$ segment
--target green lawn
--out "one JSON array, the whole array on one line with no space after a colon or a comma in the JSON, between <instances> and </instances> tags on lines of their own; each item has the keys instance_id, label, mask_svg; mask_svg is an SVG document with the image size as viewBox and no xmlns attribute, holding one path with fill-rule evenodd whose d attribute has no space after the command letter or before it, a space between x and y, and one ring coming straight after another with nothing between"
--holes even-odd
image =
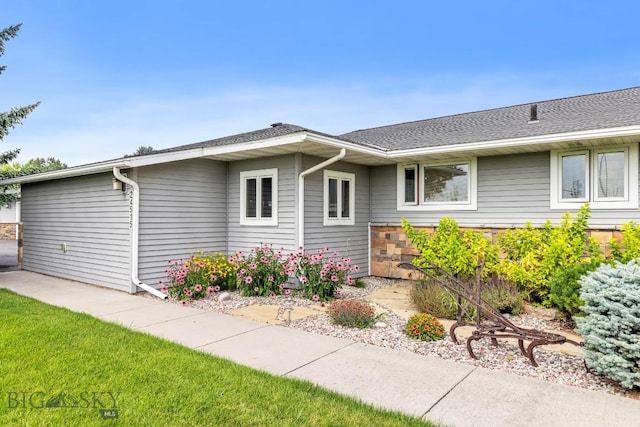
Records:
<instances>
[{"instance_id":1,"label":"green lawn","mask_svg":"<svg viewBox=\"0 0 640 427\"><path fill-rule=\"evenodd\" d=\"M113 425L156 426L200 425L219 426L433 426L418 419L377 409L315 386L308 382L273 376L154 337L140 333L78 313L45 304L0 288L0 425L57 426L109 426Z\"/></svg>"}]
</instances>

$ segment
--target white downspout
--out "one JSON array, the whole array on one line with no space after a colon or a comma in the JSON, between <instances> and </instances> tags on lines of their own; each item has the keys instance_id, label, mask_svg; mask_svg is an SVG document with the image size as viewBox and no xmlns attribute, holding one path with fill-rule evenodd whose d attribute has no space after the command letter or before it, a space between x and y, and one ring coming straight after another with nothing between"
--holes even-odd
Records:
<instances>
[{"instance_id":1,"label":"white downspout","mask_svg":"<svg viewBox=\"0 0 640 427\"><path fill-rule=\"evenodd\" d=\"M343 158L346 154L346 149L343 147L337 155L304 171L299 174L298 191L298 243L297 247L304 247L304 181L305 176L336 162Z\"/></svg>"},{"instance_id":2,"label":"white downspout","mask_svg":"<svg viewBox=\"0 0 640 427\"><path fill-rule=\"evenodd\" d=\"M164 299L168 299L167 295L157 290L151 286L140 281L138 277L138 262L139 224L139 187L136 182L122 175L118 167L113 167L113 174L115 178L132 187L133 191L132 198L133 196L132 221L131 226L132 230L131 243L131 277L132 283L155 296Z\"/></svg>"}]
</instances>

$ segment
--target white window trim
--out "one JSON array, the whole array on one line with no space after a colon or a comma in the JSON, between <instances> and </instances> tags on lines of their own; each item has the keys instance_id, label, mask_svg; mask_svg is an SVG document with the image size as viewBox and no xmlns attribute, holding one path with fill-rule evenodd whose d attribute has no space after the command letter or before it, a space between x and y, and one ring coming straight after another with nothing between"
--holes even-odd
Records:
<instances>
[{"instance_id":1,"label":"white window trim","mask_svg":"<svg viewBox=\"0 0 640 427\"><path fill-rule=\"evenodd\" d=\"M355 174L343 172L324 170L323 173L323 187L324 191L323 204L323 226L349 225L355 225ZM329 218L329 179L332 178L340 180L350 180L349 193L349 210L350 216L346 218L339 217L335 218ZM341 204L342 200L341 193L342 186L338 184L338 212L341 212Z\"/></svg>"},{"instance_id":2,"label":"white window trim","mask_svg":"<svg viewBox=\"0 0 640 427\"><path fill-rule=\"evenodd\" d=\"M452 160L444 162L429 162L398 164L397 169L397 211L458 211L477 210L477 157L458 160ZM422 195L423 170L425 166L437 166L450 165L454 163L460 164L465 163L469 166L469 200L458 202L432 202L424 203ZM404 203L404 173L405 169L417 165L418 174L416 178L417 185L421 188L417 191L416 199L418 203Z\"/></svg>"},{"instance_id":3,"label":"white window trim","mask_svg":"<svg viewBox=\"0 0 640 427\"><path fill-rule=\"evenodd\" d=\"M589 202L591 209L638 209L638 143L628 145L593 149L587 150L573 151L552 150L550 154L550 178L551 182L550 209L577 209L583 204ZM620 151L625 152L625 196L621 198L612 198L602 199L597 197L596 188L597 154ZM589 158L586 182L588 186L586 190L587 199L565 200L561 199L562 178L561 169L562 156L568 154L586 152Z\"/></svg>"},{"instance_id":4,"label":"white window trim","mask_svg":"<svg viewBox=\"0 0 640 427\"><path fill-rule=\"evenodd\" d=\"M266 169L240 172L240 225L263 226L278 226L278 168L271 169ZM256 218L246 217L246 179L256 178L260 184L261 178L272 177L272 218L261 218L261 213L259 209ZM256 196L257 201L261 198L261 193L258 189ZM260 188L258 183L257 189Z\"/></svg>"}]
</instances>

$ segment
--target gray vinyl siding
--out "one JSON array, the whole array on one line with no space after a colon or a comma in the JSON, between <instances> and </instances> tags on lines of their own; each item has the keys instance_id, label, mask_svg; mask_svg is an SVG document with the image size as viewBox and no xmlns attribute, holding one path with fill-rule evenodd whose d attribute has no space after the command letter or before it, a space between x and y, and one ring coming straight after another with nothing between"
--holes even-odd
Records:
<instances>
[{"instance_id":1,"label":"gray vinyl siding","mask_svg":"<svg viewBox=\"0 0 640 427\"><path fill-rule=\"evenodd\" d=\"M17 222L17 202L13 202L6 206L0 206L0 223L10 223Z\"/></svg>"},{"instance_id":2,"label":"gray vinyl siding","mask_svg":"<svg viewBox=\"0 0 640 427\"><path fill-rule=\"evenodd\" d=\"M129 200L127 194L112 189L112 174L98 174L22 185L22 217L24 224L24 269L31 271L126 291L130 291L130 255ZM61 250L61 243L67 243L67 252Z\"/></svg>"},{"instance_id":3,"label":"gray vinyl siding","mask_svg":"<svg viewBox=\"0 0 640 427\"><path fill-rule=\"evenodd\" d=\"M371 172L372 198L372 223L397 225L402 217L407 218L410 222L421 225L437 224L442 217L447 216L454 218L461 225L495 227L519 227L530 221L535 225L541 225L547 220L560 221L565 210L550 210L550 153L548 151L525 154L484 157L478 157L477 190L477 211L398 211L396 191L397 173L396 166L372 167ZM589 225L594 228L618 226L627 221L639 219L638 210L592 210Z\"/></svg>"},{"instance_id":4,"label":"gray vinyl siding","mask_svg":"<svg viewBox=\"0 0 640 427\"><path fill-rule=\"evenodd\" d=\"M368 249L369 197L369 167L340 162L325 167L327 170L351 173L355 173L355 222L353 226L347 225L323 226L324 193L323 182L323 169L307 176L305 180L305 224L304 228L305 238L305 250L314 251L328 247L331 251L338 251L340 255L351 257L351 265L358 265L360 269L358 276L367 275L369 259ZM303 171L325 160L307 156L303 158Z\"/></svg>"},{"instance_id":5,"label":"gray vinyl siding","mask_svg":"<svg viewBox=\"0 0 640 427\"><path fill-rule=\"evenodd\" d=\"M238 250L248 251L260 244L270 244L276 249L284 248L286 252L296 250L297 220L296 216L297 194L297 176L294 155L287 155L233 162L229 164L228 245L228 250L232 253ZM268 226L240 225L240 172L267 169L276 168L278 172L278 226Z\"/></svg>"},{"instance_id":6,"label":"gray vinyl siding","mask_svg":"<svg viewBox=\"0 0 640 427\"><path fill-rule=\"evenodd\" d=\"M165 281L168 261L188 258L198 250L206 252L227 252L227 190L226 163L203 159L198 159L146 167L138 169L135 176L140 188L139 278L142 282L158 287L159 281Z\"/></svg>"}]
</instances>

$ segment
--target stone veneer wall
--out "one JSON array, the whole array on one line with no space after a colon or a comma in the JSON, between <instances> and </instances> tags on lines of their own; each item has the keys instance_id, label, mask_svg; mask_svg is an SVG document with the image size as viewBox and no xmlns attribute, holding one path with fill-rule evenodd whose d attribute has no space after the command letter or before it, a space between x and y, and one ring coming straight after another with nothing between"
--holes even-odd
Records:
<instances>
[{"instance_id":1,"label":"stone veneer wall","mask_svg":"<svg viewBox=\"0 0 640 427\"><path fill-rule=\"evenodd\" d=\"M370 267L371 275L390 278L415 279L416 273L409 269L398 268L397 265L402 262L411 262L418 253L411 243L400 226L375 226L371 225L371 254ZM591 229L588 234L596 238L604 252L609 254L609 239L614 238L621 240L621 232L617 230L599 230ZM485 237L496 243L498 235L505 232L506 228L470 228L482 232ZM414 227L418 229L433 232L436 227ZM462 231L469 228L461 227Z\"/></svg>"},{"instance_id":2,"label":"stone veneer wall","mask_svg":"<svg viewBox=\"0 0 640 427\"><path fill-rule=\"evenodd\" d=\"M0 223L0 240L14 240L16 239L16 235L17 225L14 223Z\"/></svg>"}]
</instances>

